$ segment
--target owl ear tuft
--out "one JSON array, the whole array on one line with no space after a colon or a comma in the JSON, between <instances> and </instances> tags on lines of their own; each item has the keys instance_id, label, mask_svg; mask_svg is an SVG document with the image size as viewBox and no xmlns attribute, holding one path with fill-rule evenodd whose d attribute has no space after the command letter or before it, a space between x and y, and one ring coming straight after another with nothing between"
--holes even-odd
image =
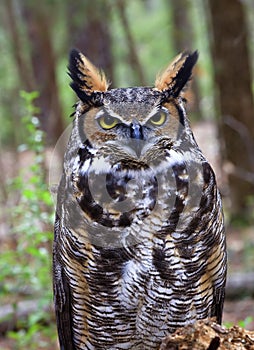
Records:
<instances>
[{"instance_id":1,"label":"owl ear tuft","mask_svg":"<svg viewBox=\"0 0 254 350\"><path fill-rule=\"evenodd\" d=\"M107 91L108 87L108 83L103 71L95 67L82 53L75 49L70 51L69 65L68 67L69 71L69 75L72 79L70 86L75 91L77 95L83 102L88 102L91 98L92 93L98 93Z\"/></svg>"},{"instance_id":2,"label":"owl ear tuft","mask_svg":"<svg viewBox=\"0 0 254 350\"><path fill-rule=\"evenodd\" d=\"M198 52L196 51L192 53L184 52L177 56L162 73L157 76L155 83L155 88L160 91L165 92L167 96L178 97L184 87L190 78L191 78L192 70L197 61L198 57Z\"/></svg>"}]
</instances>

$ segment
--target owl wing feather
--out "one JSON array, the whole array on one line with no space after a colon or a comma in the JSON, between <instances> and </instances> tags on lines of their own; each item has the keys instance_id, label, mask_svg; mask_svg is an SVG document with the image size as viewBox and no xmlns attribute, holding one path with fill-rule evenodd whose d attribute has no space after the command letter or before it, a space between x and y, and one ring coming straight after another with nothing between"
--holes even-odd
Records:
<instances>
[{"instance_id":1,"label":"owl wing feather","mask_svg":"<svg viewBox=\"0 0 254 350\"><path fill-rule=\"evenodd\" d=\"M212 307L212 316L215 316L216 318L217 323L220 324L222 323L222 319L223 309L225 294L225 290L224 286L221 288L219 288L215 291L214 296Z\"/></svg>"},{"instance_id":2,"label":"owl wing feather","mask_svg":"<svg viewBox=\"0 0 254 350\"><path fill-rule=\"evenodd\" d=\"M59 218L56 216L54 232L55 237L54 241L53 254L53 273L54 277L53 281L54 295L55 313L56 317L58 334L60 346L60 350L75 350L75 347L73 343L72 325L71 308L71 295L70 288L68 280L60 263L58 259L58 253L59 249L58 244L59 240L58 239L60 233Z\"/></svg>"}]
</instances>

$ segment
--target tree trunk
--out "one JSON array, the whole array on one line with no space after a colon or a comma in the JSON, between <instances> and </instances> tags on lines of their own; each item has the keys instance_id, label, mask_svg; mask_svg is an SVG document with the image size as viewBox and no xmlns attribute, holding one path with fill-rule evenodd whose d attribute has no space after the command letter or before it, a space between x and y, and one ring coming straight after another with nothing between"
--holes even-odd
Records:
<instances>
[{"instance_id":1,"label":"tree trunk","mask_svg":"<svg viewBox=\"0 0 254 350\"><path fill-rule=\"evenodd\" d=\"M126 6L127 2L124 0L117 0L116 4L119 15L124 31L129 52L129 60L130 64L134 71L137 77L137 85L146 85L145 78L142 66L140 62L138 54L133 35L132 36L131 30L126 12Z\"/></svg>"},{"instance_id":2,"label":"tree trunk","mask_svg":"<svg viewBox=\"0 0 254 350\"><path fill-rule=\"evenodd\" d=\"M46 132L47 140L52 143L55 143L62 133L64 129L61 104L59 98L56 74L56 64L55 55L53 51L52 38L52 34L50 30L51 26L49 22L49 7L46 8L44 4L40 2L38 3L22 2L22 14L26 24L30 47L30 54L32 67L32 71L34 79L34 90L39 91L40 95L37 101L38 106L40 110L39 118L41 123L42 129Z\"/></svg>"},{"instance_id":3,"label":"tree trunk","mask_svg":"<svg viewBox=\"0 0 254 350\"><path fill-rule=\"evenodd\" d=\"M221 118L221 133L225 144L224 155L228 172L229 188L231 200L231 207L232 217L245 219L248 215L248 197L254 194L254 121L253 123L254 105L251 86L252 82L248 48L247 28L244 13L244 2L237 0L208 0L211 13L211 25L214 38L212 45L212 52L214 63L215 75L215 79L218 89L218 99Z\"/></svg>"},{"instance_id":4,"label":"tree trunk","mask_svg":"<svg viewBox=\"0 0 254 350\"><path fill-rule=\"evenodd\" d=\"M108 23L110 23L110 17L111 15L110 8L107 2L86 2L78 0L80 1L68 2L67 6L68 16L70 19L68 23L69 27L69 32L72 36L69 37L69 41L70 47L76 47L82 52L98 67L104 70L112 85L114 84L114 63L111 46L112 41ZM83 13L87 14L84 18Z\"/></svg>"},{"instance_id":5,"label":"tree trunk","mask_svg":"<svg viewBox=\"0 0 254 350\"><path fill-rule=\"evenodd\" d=\"M12 51L13 55L20 81L20 86L24 89L28 91L32 91L33 85L31 79L30 71L26 61L24 58L24 54L22 50L22 45L19 31L17 26L16 15L14 10L13 1L11 0L6 0L4 1L7 16L6 20L11 41L12 47Z\"/></svg>"},{"instance_id":6,"label":"tree trunk","mask_svg":"<svg viewBox=\"0 0 254 350\"><path fill-rule=\"evenodd\" d=\"M195 50L194 43L194 36L193 27L189 17L190 13L190 3L185 0L172 0L172 2L168 3L172 10L173 32L172 34L173 42L176 53L179 53L185 50L189 50L191 51ZM189 90L191 95L189 98L190 104L189 104L191 111L195 112L197 119L202 119L202 114L199 105L201 99L200 96L199 89L196 78L191 83L191 89ZM187 99L188 101L188 94Z\"/></svg>"}]
</instances>

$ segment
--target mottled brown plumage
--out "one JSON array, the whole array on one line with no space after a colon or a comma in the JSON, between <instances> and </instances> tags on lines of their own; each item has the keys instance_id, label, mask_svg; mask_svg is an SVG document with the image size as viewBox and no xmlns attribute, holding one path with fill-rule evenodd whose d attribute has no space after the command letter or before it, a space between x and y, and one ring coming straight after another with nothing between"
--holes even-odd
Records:
<instances>
[{"instance_id":1,"label":"mottled brown plumage","mask_svg":"<svg viewBox=\"0 0 254 350\"><path fill-rule=\"evenodd\" d=\"M156 79L155 87L124 88L107 90L106 79L101 83L101 73L95 68L77 51L72 51L70 58L70 74L73 80L71 85L80 99L77 105L72 132L65 155L63 174L59 187L55 226L54 255L54 296L59 338L61 350L100 349L129 349L138 350L158 349L162 338L180 327L208 317L214 317L221 323L224 294L226 267L225 237L221 201L217 187L214 172L197 145L191 130L185 110L184 89L191 75L192 69L197 60L197 53L183 53Z\"/></svg>"}]
</instances>

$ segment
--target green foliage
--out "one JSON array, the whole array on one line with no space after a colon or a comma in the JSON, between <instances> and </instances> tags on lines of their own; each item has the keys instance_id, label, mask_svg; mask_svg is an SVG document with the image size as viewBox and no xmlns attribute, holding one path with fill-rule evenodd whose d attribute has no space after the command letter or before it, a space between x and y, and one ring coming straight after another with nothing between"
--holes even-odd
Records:
<instances>
[{"instance_id":1,"label":"green foliage","mask_svg":"<svg viewBox=\"0 0 254 350\"><path fill-rule=\"evenodd\" d=\"M248 316L243 320L239 320L237 324L238 324L239 327L243 328L247 328L247 326L251 324L253 320L253 317L252 316ZM230 328L234 326L235 325L231 322L225 322L224 325L226 328Z\"/></svg>"},{"instance_id":2,"label":"green foliage","mask_svg":"<svg viewBox=\"0 0 254 350\"><path fill-rule=\"evenodd\" d=\"M252 227L254 224L254 197L252 194L246 197L246 199L245 204L246 202L246 207L241 212L239 215L235 214L230 216L230 225L235 228L242 229L246 228L247 227Z\"/></svg>"},{"instance_id":3,"label":"green foliage","mask_svg":"<svg viewBox=\"0 0 254 350\"><path fill-rule=\"evenodd\" d=\"M253 319L253 317L251 316L247 316L244 320L240 320L238 323L238 324L241 328L245 328L250 324L252 323Z\"/></svg>"},{"instance_id":4,"label":"green foliage","mask_svg":"<svg viewBox=\"0 0 254 350\"><path fill-rule=\"evenodd\" d=\"M252 194L247 197L247 203L248 213L249 225L254 225L254 195Z\"/></svg>"},{"instance_id":5,"label":"green foliage","mask_svg":"<svg viewBox=\"0 0 254 350\"><path fill-rule=\"evenodd\" d=\"M36 312L30 315L26 321L18 320L17 331L9 333L9 337L16 340L16 349L37 349L45 343L40 344L38 337L49 333L49 324L51 320L50 312L43 311L49 308L52 302L51 275L52 218L52 201L46 184L45 153L43 133L39 127L39 120L33 115L39 112L34 105L34 101L38 96L37 92L28 93L22 90L21 95L23 100L26 113L21 119L25 129L27 142L19 147L20 152L28 154L31 165L20 171L17 177L13 179L9 185L9 189L15 196L16 206L8 212L11 217L12 229L11 234L15 249L2 252L0 258L0 268L1 272L0 281L0 298L13 304L13 308L17 308L17 303L22 299L36 300L37 306ZM50 336L54 339L55 333L52 329Z\"/></svg>"}]
</instances>

